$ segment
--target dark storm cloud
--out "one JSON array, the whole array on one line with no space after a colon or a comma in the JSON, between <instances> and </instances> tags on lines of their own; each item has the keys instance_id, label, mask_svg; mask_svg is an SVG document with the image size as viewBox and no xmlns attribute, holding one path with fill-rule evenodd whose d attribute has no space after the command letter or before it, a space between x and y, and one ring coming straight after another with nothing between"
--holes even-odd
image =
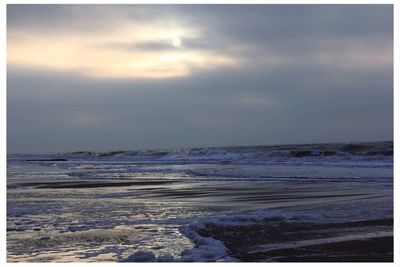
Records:
<instances>
[{"instance_id":1,"label":"dark storm cloud","mask_svg":"<svg viewBox=\"0 0 400 267\"><path fill-rule=\"evenodd\" d=\"M194 15L190 17L192 22L211 25L210 29L215 29L216 32L224 34L240 40L277 42L288 41L299 39L309 39L314 40L314 37L320 38L325 37L332 39L336 37L363 36L377 36L391 38L393 29L393 25L392 6L388 5L271 5L264 7L254 5L245 7L238 5L236 6L219 6L200 8L193 6L183 8L183 12L189 12Z\"/></svg>"},{"instance_id":2,"label":"dark storm cloud","mask_svg":"<svg viewBox=\"0 0 400 267\"><path fill-rule=\"evenodd\" d=\"M393 118L392 7L380 5L329 5L323 6L305 5L265 6L171 6L141 7L139 13L134 7L110 9L106 21L117 23L113 18L118 15L132 19L142 19L147 13L147 20L177 17L180 23L198 26L205 35L201 38L182 38L183 48L227 52L246 61L238 67L196 70L188 76L163 79L105 79L84 77L77 73L16 66L9 66L7 79L8 129L8 152L28 152L125 149L191 146L215 146L348 141L389 140L393 139ZM95 31L104 26L95 21L96 14L103 12L92 8L84 19L84 9L72 12L70 7L13 7L8 12L9 31L23 28L36 27L51 31L50 22L57 22L59 26L70 30L66 22L75 16L74 30L81 30L79 26L84 20L88 26L83 28ZM169 43L147 42L136 44L112 44L118 49L128 49L132 46L147 51L175 49Z\"/></svg>"},{"instance_id":3,"label":"dark storm cloud","mask_svg":"<svg viewBox=\"0 0 400 267\"><path fill-rule=\"evenodd\" d=\"M331 42L346 42L350 41L363 43L373 41L390 43L393 39L393 24L392 7L388 5L270 5L263 7L256 5L244 6L239 5L233 6L218 5L210 7L181 6L177 9L179 14L192 14L188 19L192 25L201 25L206 31L208 38L217 41L220 47L234 43L251 45L254 53L258 53L262 50L268 49L274 53L291 54L313 53L316 49L320 49L321 45Z\"/></svg>"}]
</instances>

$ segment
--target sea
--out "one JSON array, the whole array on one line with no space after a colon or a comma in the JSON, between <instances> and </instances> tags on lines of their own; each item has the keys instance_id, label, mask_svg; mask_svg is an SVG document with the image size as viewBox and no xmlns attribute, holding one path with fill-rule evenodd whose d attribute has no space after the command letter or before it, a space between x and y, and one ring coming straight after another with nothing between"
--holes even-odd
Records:
<instances>
[{"instance_id":1,"label":"sea","mask_svg":"<svg viewBox=\"0 0 400 267\"><path fill-rule=\"evenodd\" d=\"M362 261L393 262L393 142L352 142L347 143L169 149L101 152L81 151L66 153L38 154L8 154L7 159L7 262L232 262L288 262L321 261L325 262Z\"/></svg>"}]
</instances>

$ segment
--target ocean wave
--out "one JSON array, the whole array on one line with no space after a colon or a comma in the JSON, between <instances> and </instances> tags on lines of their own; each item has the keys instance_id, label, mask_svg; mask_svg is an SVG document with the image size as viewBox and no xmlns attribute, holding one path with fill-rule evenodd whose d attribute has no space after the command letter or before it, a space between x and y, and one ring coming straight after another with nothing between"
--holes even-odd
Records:
<instances>
[{"instance_id":1,"label":"ocean wave","mask_svg":"<svg viewBox=\"0 0 400 267\"><path fill-rule=\"evenodd\" d=\"M363 143L346 143L324 144L292 145L257 146L200 148L182 149L167 149L149 150L97 152L81 151L69 153L63 153L43 155L10 155L8 160L14 160L18 159L26 161L39 160L43 163L47 161L52 164L68 164L68 160L90 160L105 161L109 160L118 161L132 161L144 164L156 161L164 163L201 163L213 163L217 162L222 164L226 163L231 164L239 163L256 164L277 163L304 164L320 163L329 164L344 161L356 163L363 161L378 167L377 162L384 161L388 167L393 167L393 142L367 142Z\"/></svg>"}]
</instances>

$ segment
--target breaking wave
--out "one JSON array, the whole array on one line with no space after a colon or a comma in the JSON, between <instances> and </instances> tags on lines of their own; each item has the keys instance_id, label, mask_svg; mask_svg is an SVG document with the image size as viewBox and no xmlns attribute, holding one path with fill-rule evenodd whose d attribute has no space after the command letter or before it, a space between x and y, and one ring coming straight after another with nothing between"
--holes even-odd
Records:
<instances>
[{"instance_id":1,"label":"breaking wave","mask_svg":"<svg viewBox=\"0 0 400 267\"><path fill-rule=\"evenodd\" d=\"M100 153L96 152L81 151L68 153L43 155L44 158L38 159L36 155L13 155L12 159L22 158L26 161L34 160L39 161L64 162L68 160L110 160L146 162L149 161L157 161L165 163L198 163L255 164L273 162L277 163L292 162L311 163L320 161L326 164L337 161L381 161L389 167L393 166L392 162L393 158L393 142L367 142L363 143L346 143L324 144L292 145L256 146L205 148L175 149L143 150L131 151L113 151Z\"/></svg>"}]
</instances>

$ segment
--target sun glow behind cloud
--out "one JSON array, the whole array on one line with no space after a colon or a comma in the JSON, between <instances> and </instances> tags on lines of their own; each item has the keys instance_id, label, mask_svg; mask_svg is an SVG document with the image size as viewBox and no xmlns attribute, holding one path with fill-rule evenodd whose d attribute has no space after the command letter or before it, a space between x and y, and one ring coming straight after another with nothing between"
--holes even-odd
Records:
<instances>
[{"instance_id":1,"label":"sun glow behind cloud","mask_svg":"<svg viewBox=\"0 0 400 267\"><path fill-rule=\"evenodd\" d=\"M192 146L218 146L244 144L286 143L295 141L299 143L356 140L389 140L393 138L393 9L389 5L16 5L7 5L7 37L8 47L7 82L7 132L10 152L53 152L79 150L133 149ZM173 46L176 38L180 39L180 46Z\"/></svg>"},{"instance_id":2,"label":"sun glow behind cloud","mask_svg":"<svg viewBox=\"0 0 400 267\"><path fill-rule=\"evenodd\" d=\"M238 64L238 60L230 56L212 50L188 49L181 45L182 39L187 38L194 40L204 38L199 30L180 27L174 27L148 23L127 23L123 26L111 31L84 33L50 33L14 31L7 38L8 64L18 66L28 66L61 71L74 71L83 75L101 78L163 78L187 76L196 69L207 69L225 66L233 66ZM163 49L142 49L138 44L153 43L165 45ZM118 46L107 44L120 44Z\"/></svg>"}]
</instances>

